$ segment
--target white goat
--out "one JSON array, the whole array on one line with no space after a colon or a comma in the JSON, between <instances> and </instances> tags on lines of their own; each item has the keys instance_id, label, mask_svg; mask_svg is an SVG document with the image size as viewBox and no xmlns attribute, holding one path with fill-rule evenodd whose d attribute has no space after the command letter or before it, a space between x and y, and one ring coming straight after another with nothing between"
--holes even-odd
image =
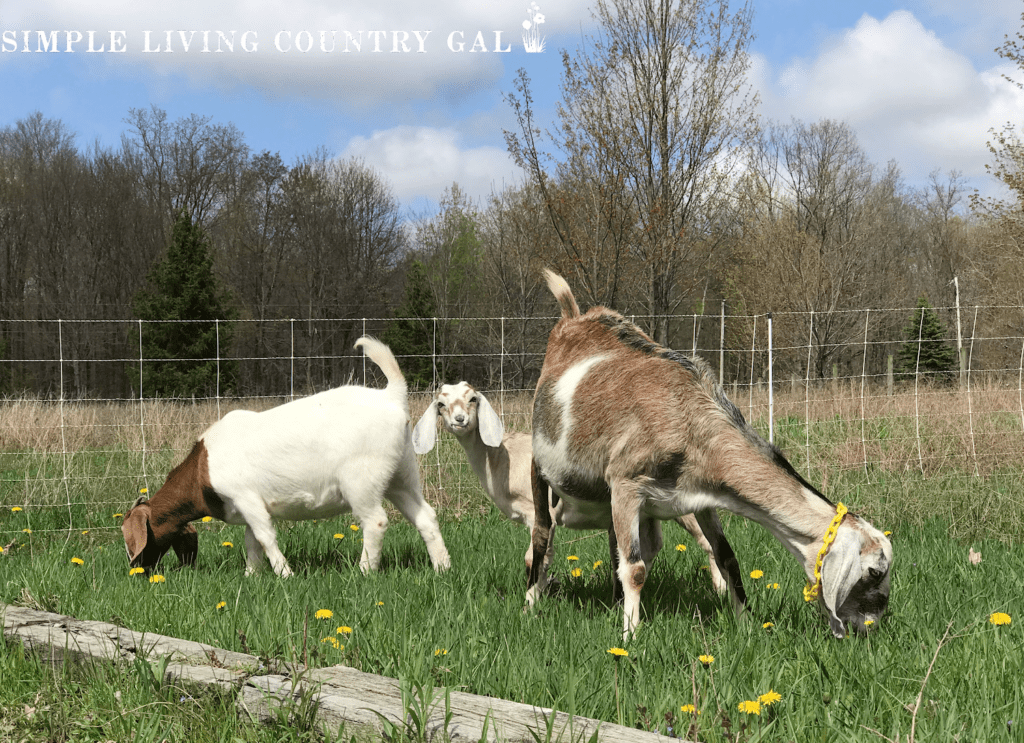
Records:
<instances>
[{"instance_id":1,"label":"white goat","mask_svg":"<svg viewBox=\"0 0 1024 743\"><path fill-rule=\"evenodd\" d=\"M245 524L246 576L255 571L266 553L276 574L283 577L293 574L278 546L273 520L325 519L351 510L362 528L363 549L359 567L365 572L377 569L387 518L381 499L386 496L421 533L435 570L447 569L451 563L432 507L423 499L417 461L411 444L407 390L403 376L388 346L364 336L355 343L380 367L389 381L385 390L346 385L260 412L233 410L205 431L184 461L169 474L165 483L151 499L140 498L126 514L122 528L130 564L151 570L172 546L184 563L194 563L198 538L190 522L208 515L233 524Z\"/></svg>"},{"instance_id":2,"label":"white goat","mask_svg":"<svg viewBox=\"0 0 1024 743\"><path fill-rule=\"evenodd\" d=\"M550 536L549 498L562 503L562 524L571 528L612 528L618 544L618 570L625 594L623 632L627 638L639 625L639 597L650 565L644 537L655 521L694 512L724 571L738 612L745 603L738 563L713 515L716 508L728 509L765 526L799 561L813 587L807 594L808 600L817 598L835 636L844 637L849 623L860 633L879 620L888 604L892 548L888 538L866 521L832 504L797 473L777 448L764 441L728 400L703 361L660 346L617 312L599 306L582 315L569 287L561 277L548 270L546 282L560 305L562 317L552 330L534 399L533 428L535 523L533 534L534 560L526 602L531 605L545 589L547 577L535 556L546 553Z\"/></svg>"},{"instance_id":3,"label":"white goat","mask_svg":"<svg viewBox=\"0 0 1024 743\"><path fill-rule=\"evenodd\" d=\"M500 511L512 521L526 525L532 535L535 513L531 476L533 450L531 433L504 433L502 421L484 395L463 380L455 385L442 385L414 428L412 439L416 454L423 454L433 449L436 441L437 419L453 435L465 451L470 465L483 487ZM715 561L712 549L692 514L685 514L675 520L689 531L708 555L713 586L721 594L728 590ZM552 529L561 522L562 506L551 507ZM533 562L533 547L531 542L524 557L528 576ZM550 566L554 543L553 538L549 541L545 559L546 567ZM614 596L619 597L622 589L613 570ZM614 547L611 551L613 563L616 557Z\"/></svg>"}]
</instances>

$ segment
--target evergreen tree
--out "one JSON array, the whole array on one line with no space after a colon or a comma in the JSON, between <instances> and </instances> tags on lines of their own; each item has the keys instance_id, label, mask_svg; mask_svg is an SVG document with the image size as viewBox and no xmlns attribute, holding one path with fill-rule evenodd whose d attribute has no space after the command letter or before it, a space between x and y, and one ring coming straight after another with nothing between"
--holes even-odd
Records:
<instances>
[{"instance_id":1,"label":"evergreen tree","mask_svg":"<svg viewBox=\"0 0 1024 743\"><path fill-rule=\"evenodd\" d=\"M413 260L406 277L404 297L401 304L394 312L395 319L390 321L381 338L399 359L408 384L411 388L426 389L433 383L431 359L434 349L434 331L432 318L436 317L436 303L428 281L425 266L420 260Z\"/></svg>"},{"instance_id":2,"label":"evergreen tree","mask_svg":"<svg viewBox=\"0 0 1024 743\"><path fill-rule=\"evenodd\" d=\"M227 307L227 296L213 272L209 243L202 229L193 223L188 213L182 209L175 221L166 257L155 264L146 278L150 287L139 291L133 299L133 312L144 321L142 328L142 395L168 397L212 394L219 387L221 391L234 386L238 362L218 360L228 347L232 331L232 323L215 320L230 320L233 314Z\"/></svg>"},{"instance_id":3,"label":"evergreen tree","mask_svg":"<svg viewBox=\"0 0 1024 743\"><path fill-rule=\"evenodd\" d=\"M925 378L945 382L952 381L956 375L957 367L955 350L945 341L947 331L937 313L930 305L926 297L922 295L910 321L904 329L904 342L897 353L896 370L901 379L912 378L915 373L921 373Z\"/></svg>"}]
</instances>

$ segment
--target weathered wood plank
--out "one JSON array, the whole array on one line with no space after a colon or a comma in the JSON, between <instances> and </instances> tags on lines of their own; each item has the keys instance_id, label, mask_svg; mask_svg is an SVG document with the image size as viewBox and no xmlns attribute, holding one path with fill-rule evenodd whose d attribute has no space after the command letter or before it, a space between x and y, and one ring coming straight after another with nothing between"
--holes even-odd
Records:
<instances>
[{"instance_id":1,"label":"weathered wood plank","mask_svg":"<svg viewBox=\"0 0 1024 743\"><path fill-rule=\"evenodd\" d=\"M308 704L318 723L335 732L344 725L345 732L380 737L386 725L381 718L403 730L407 721L399 681L343 666L313 669L279 661L264 669L258 657L150 633L141 633L103 622L78 620L62 615L0 604L4 637L19 642L51 663L75 662L85 659L112 662L130 662L139 656L150 660L170 656L165 672L169 681L182 684L238 690L237 706L256 720L276 719L281 710L291 714ZM595 732L600 743L643 743L668 740L664 736L538 707L456 691L449 692L450 717L446 724L445 690L435 687L426 727L429 740L519 742L546 740L550 728L552 741L588 743Z\"/></svg>"}]
</instances>

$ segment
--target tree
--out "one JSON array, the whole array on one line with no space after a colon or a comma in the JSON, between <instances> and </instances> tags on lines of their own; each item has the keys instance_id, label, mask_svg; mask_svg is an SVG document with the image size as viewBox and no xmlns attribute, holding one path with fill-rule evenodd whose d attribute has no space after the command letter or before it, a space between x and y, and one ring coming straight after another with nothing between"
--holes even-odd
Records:
<instances>
[{"instance_id":1,"label":"tree","mask_svg":"<svg viewBox=\"0 0 1024 743\"><path fill-rule=\"evenodd\" d=\"M903 332L905 340L898 352L896 362L896 370L901 379L911 378L918 374L937 381L949 382L956 377L956 353L946 341L947 331L935 310L931 307L927 297L922 295L919 299L916 310Z\"/></svg>"},{"instance_id":2,"label":"tree","mask_svg":"<svg viewBox=\"0 0 1024 743\"><path fill-rule=\"evenodd\" d=\"M133 311L144 323L142 327L142 395L168 397L207 394L233 386L237 363L220 360L231 339L231 322L216 322L231 319L227 296L213 272L209 243L203 231L183 209L174 223L166 257L153 266L147 278L151 288L140 291L133 299Z\"/></svg>"},{"instance_id":3,"label":"tree","mask_svg":"<svg viewBox=\"0 0 1024 743\"><path fill-rule=\"evenodd\" d=\"M411 263L406 277L403 301L394 312L394 319L389 322L381 338L399 359L408 384L413 388L428 389L434 381L431 357L435 350L433 326L433 319L436 315L436 303L427 279L425 267L421 261L414 259Z\"/></svg>"},{"instance_id":4,"label":"tree","mask_svg":"<svg viewBox=\"0 0 1024 743\"><path fill-rule=\"evenodd\" d=\"M563 53L562 103L558 110L561 127L554 139L563 156L558 185L580 191L584 198L574 199L549 186L529 109L528 80L521 73L518 86L522 100L509 95L522 135L505 133L510 153L542 189L553 223L573 265L572 278L585 289L615 295L621 279L631 272L645 310L662 318L651 329L659 342L667 342L667 319L705 280L706 270L724 235L733 181L740 168L735 152L746 145L757 130L756 99L746 82L752 10L748 2L732 13L727 0L598 0L595 12L600 30L574 58ZM596 205L589 224L601 227L605 263L603 281L588 281L591 243L571 212L578 204Z\"/></svg>"}]
</instances>

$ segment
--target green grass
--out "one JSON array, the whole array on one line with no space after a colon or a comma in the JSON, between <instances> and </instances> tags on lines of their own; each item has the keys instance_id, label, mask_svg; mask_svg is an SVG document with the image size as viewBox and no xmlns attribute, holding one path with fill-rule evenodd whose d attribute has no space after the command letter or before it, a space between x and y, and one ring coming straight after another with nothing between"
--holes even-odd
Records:
<instances>
[{"instance_id":1,"label":"green grass","mask_svg":"<svg viewBox=\"0 0 1024 743\"><path fill-rule=\"evenodd\" d=\"M666 524L666 549L657 560L643 593L643 625L618 662L606 651L621 644L621 607L611 605L607 547L604 537L561 531L555 569L562 587L531 613L523 614L525 531L495 514L441 522L454 567L445 575L434 575L419 536L405 521L395 520L386 537L381 572L364 577L358 571L359 541L346 519L280 525L278 538L297 576L281 581L269 571L244 580L241 527L200 526L199 568L180 570L168 555L162 585L129 575L118 533L107 530L63 538L24 535L0 562L0 599L84 618L111 621L133 629L176 636L264 656L292 658L317 666L342 663L373 673L405 678L427 672L437 685L544 706L611 721L633 725L708 740L903 740L914 723L917 740L1015 740L1012 725L1024 721L1024 633L1024 549L995 538L970 543L984 557L979 565L969 564L966 544L951 539L945 519L900 520L876 522L893 530L895 561L890 611L871 637L833 640L823 618L801 600L802 572L784 549L760 527L738 518L725 518L725 528L745 570L763 570L761 580L746 579L751 615L742 622L712 593L702 554L676 525ZM24 735L35 729L19 710L34 704L38 680L23 684L0 683L3 720ZM69 741L88 708L122 709L108 702L84 704L78 714L62 699L36 716L63 715L67 720L51 721ZM143 695L142 683L114 682L97 669L80 681L85 697L115 688ZM155 725L187 730L187 709L165 709L157 698L136 704L152 712ZM772 689L783 698L757 716L742 714L737 706ZM9 648L2 663L31 679L32 662ZM211 701L222 731L239 724L226 703ZM1009 612L1015 623L997 628L986 621L993 611ZM578 555L583 576L571 578L568 554ZM862 492L865 503L888 514L884 501ZM912 716L911 709L928 675L919 712ZM716 657L707 669L696 659L703 653ZM334 612L330 621L314 618L320 608ZM684 704L695 704L701 715L682 714ZM335 633L341 625L354 629L350 637ZM3 515L7 526L25 512ZM345 649L320 641L335 636Z\"/></svg>"}]
</instances>

